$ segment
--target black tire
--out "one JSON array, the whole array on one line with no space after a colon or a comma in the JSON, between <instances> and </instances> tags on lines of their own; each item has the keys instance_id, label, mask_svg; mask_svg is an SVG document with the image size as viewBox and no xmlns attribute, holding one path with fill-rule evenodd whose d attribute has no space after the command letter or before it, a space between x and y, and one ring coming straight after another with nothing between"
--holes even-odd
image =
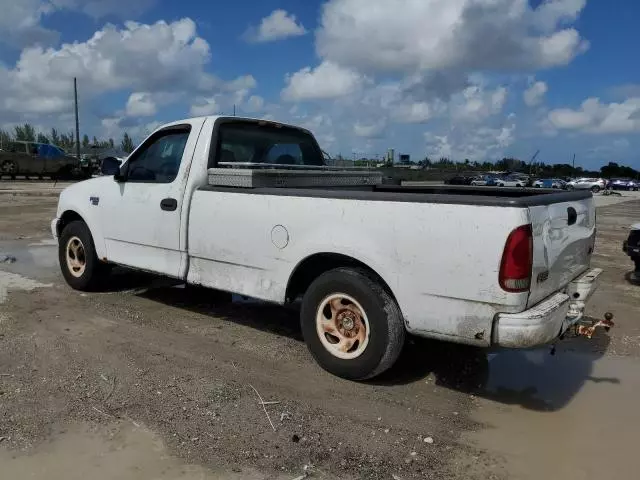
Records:
<instances>
[{"instance_id":1,"label":"black tire","mask_svg":"<svg viewBox=\"0 0 640 480\"><path fill-rule=\"evenodd\" d=\"M306 292L302 301L301 316L302 332L306 343L312 355L321 367L327 371L342 378L353 380L363 380L375 377L388 369L395 363L403 348L405 339L405 326L401 312L394 298L366 270L350 268L337 268L321 275L313 282ZM337 357L326 348L321 340L316 327L316 317L319 309L329 296L338 294L348 295L359 303L364 311L369 324L369 333L368 342L357 358L345 359Z\"/></svg>"},{"instance_id":2,"label":"black tire","mask_svg":"<svg viewBox=\"0 0 640 480\"><path fill-rule=\"evenodd\" d=\"M101 263L97 257L93 240L91 233L87 225L82 221L74 221L65 226L60 236L58 249L59 263L64 279L73 289L81 291L95 291L101 283L108 275L110 269L109 265ZM73 274L67 260L67 250L70 241L75 238L79 240L83 249L84 269L81 274Z\"/></svg>"},{"instance_id":3,"label":"black tire","mask_svg":"<svg viewBox=\"0 0 640 480\"><path fill-rule=\"evenodd\" d=\"M595 194L599 193L601 189L599 186L596 185L591 187L591 192Z\"/></svg>"},{"instance_id":4,"label":"black tire","mask_svg":"<svg viewBox=\"0 0 640 480\"><path fill-rule=\"evenodd\" d=\"M14 161L10 160L5 160L0 167L0 174L9 175L13 180L18 172L18 168L17 165Z\"/></svg>"}]
</instances>

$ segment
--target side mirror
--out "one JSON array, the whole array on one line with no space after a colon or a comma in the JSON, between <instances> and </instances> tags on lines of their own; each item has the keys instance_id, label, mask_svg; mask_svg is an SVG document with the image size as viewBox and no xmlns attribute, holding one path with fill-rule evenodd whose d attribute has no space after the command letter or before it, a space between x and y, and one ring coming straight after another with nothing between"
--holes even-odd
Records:
<instances>
[{"instance_id":1,"label":"side mirror","mask_svg":"<svg viewBox=\"0 0 640 480\"><path fill-rule=\"evenodd\" d=\"M117 176L120 172L121 160L114 157L107 157L102 160L101 167L101 173L106 176Z\"/></svg>"}]
</instances>

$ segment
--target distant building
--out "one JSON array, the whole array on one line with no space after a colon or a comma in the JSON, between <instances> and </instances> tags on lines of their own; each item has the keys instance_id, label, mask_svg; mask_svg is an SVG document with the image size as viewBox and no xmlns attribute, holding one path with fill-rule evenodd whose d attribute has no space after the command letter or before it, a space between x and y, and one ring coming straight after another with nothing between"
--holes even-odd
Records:
<instances>
[{"instance_id":1,"label":"distant building","mask_svg":"<svg viewBox=\"0 0 640 480\"><path fill-rule=\"evenodd\" d=\"M400 154L399 156L399 160L401 164L407 164L411 163L410 156L409 154Z\"/></svg>"},{"instance_id":2,"label":"distant building","mask_svg":"<svg viewBox=\"0 0 640 480\"><path fill-rule=\"evenodd\" d=\"M396 162L395 161L395 150L393 149L389 149L387 153L387 159L386 157L387 162L392 163Z\"/></svg>"}]
</instances>

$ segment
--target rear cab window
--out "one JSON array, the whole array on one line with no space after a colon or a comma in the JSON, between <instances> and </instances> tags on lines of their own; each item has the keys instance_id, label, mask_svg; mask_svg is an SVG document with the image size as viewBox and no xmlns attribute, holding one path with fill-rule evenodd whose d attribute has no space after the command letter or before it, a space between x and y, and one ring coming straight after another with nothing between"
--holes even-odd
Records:
<instances>
[{"instance_id":1,"label":"rear cab window","mask_svg":"<svg viewBox=\"0 0 640 480\"><path fill-rule=\"evenodd\" d=\"M324 155L311 134L302 130L273 123L241 121L223 122L218 129L217 153L212 166L227 167L235 165L276 166L324 166Z\"/></svg>"}]
</instances>

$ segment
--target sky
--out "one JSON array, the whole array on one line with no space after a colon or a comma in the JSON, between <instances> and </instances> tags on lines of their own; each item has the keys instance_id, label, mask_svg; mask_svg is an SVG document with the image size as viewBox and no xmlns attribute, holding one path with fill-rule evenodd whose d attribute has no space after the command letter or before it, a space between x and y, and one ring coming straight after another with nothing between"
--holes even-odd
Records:
<instances>
[{"instance_id":1,"label":"sky","mask_svg":"<svg viewBox=\"0 0 640 480\"><path fill-rule=\"evenodd\" d=\"M27 121L43 131L73 129L73 77L78 77L81 134L119 140L125 130L139 142L162 123L194 116L235 113L293 123L310 129L328 153L381 158L390 147L417 160L425 157L475 161L494 160L507 156L528 160L539 150L537 160L547 163L570 163L575 153L577 165L593 169L612 161L640 169L640 64L638 60L640 4L637 0L433 0L208 0L0 0L0 127L7 129Z\"/></svg>"}]
</instances>

